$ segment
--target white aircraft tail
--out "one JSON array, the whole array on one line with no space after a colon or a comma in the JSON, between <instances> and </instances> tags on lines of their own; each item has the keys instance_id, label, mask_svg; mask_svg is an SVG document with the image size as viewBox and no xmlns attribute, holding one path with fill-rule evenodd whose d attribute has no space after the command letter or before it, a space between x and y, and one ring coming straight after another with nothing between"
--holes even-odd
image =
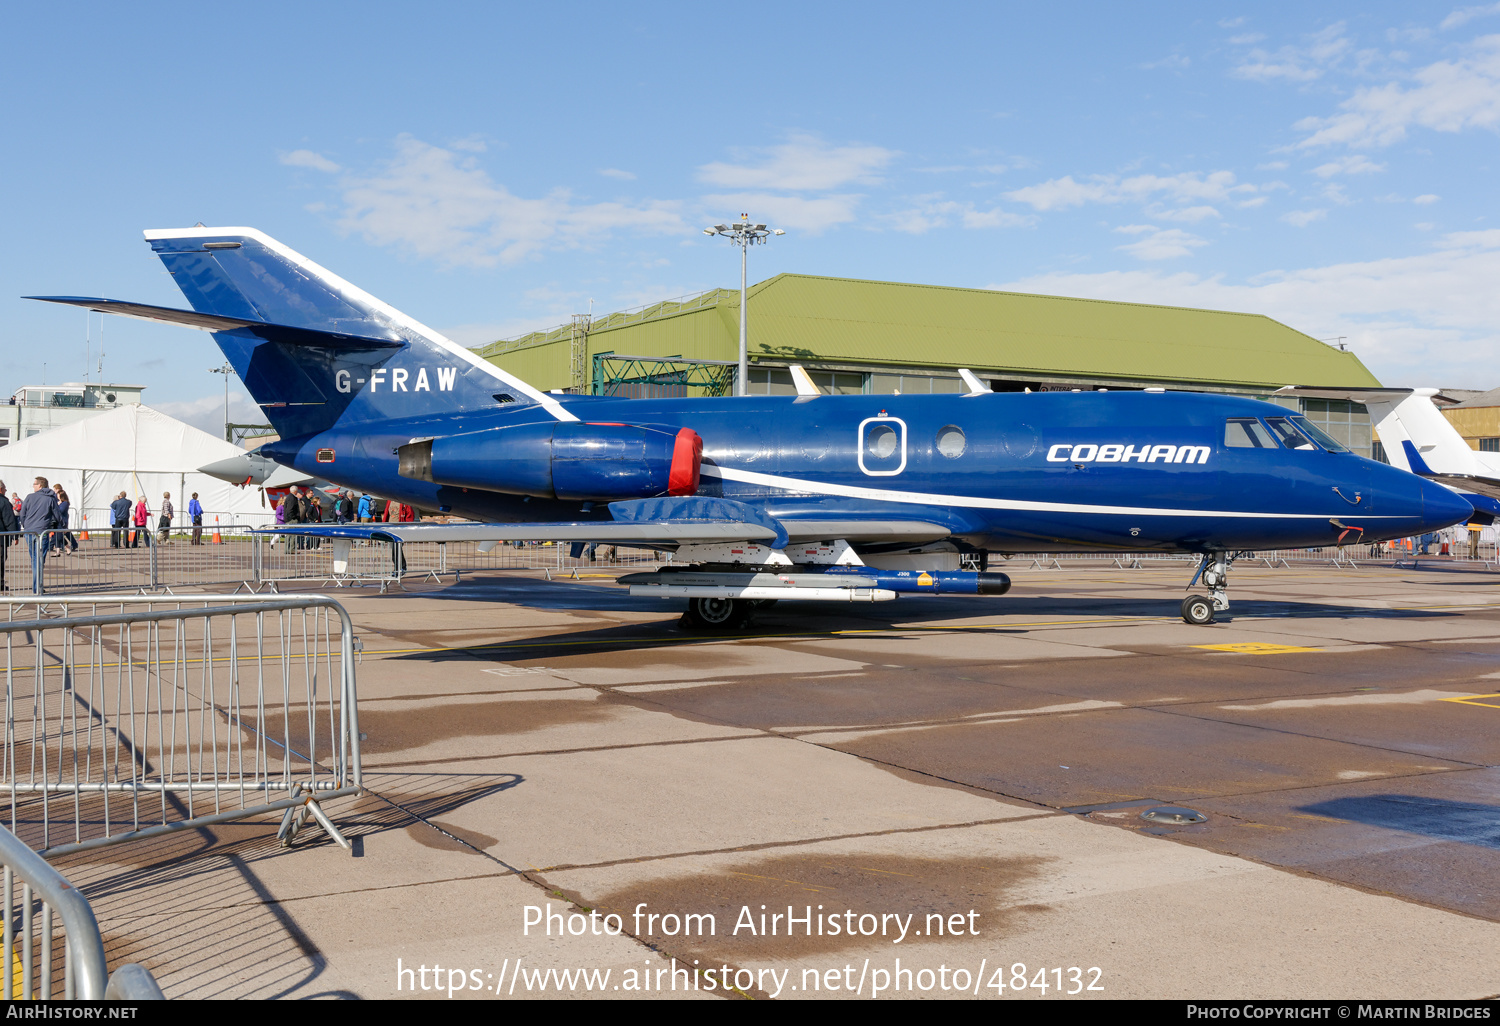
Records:
<instances>
[{"instance_id":1,"label":"white aircraft tail","mask_svg":"<svg viewBox=\"0 0 1500 1026\"><path fill-rule=\"evenodd\" d=\"M1431 399L1439 390L1432 388L1404 389L1331 389L1289 386L1278 390L1278 394L1346 400L1364 404L1370 413L1375 430L1392 465L1425 476L1442 478L1458 485L1458 479L1470 479L1480 482L1500 479L1500 455L1473 450Z\"/></svg>"}]
</instances>

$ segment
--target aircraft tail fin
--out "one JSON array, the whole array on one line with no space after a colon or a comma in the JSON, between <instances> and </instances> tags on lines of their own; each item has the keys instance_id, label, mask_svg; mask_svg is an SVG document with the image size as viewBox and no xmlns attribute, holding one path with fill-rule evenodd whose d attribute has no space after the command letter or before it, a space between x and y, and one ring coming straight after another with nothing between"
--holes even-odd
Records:
<instances>
[{"instance_id":1,"label":"aircraft tail fin","mask_svg":"<svg viewBox=\"0 0 1500 1026\"><path fill-rule=\"evenodd\" d=\"M201 227L147 231L143 233L197 314L214 321L239 322L240 327L192 325L209 329L253 397L284 437L312 434L334 425L470 411L507 403L540 404L561 421L576 419L555 400L252 227ZM186 323L184 317L161 317L164 310L136 307L112 311Z\"/></svg>"},{"instance_id":2,"label":"aircraft tail fin","mask_svg":"<svg viewBox=\"0 0 1500 1026\"><path fill-rule=\"evenodd\" d=\"M1443 475L1483 476L1488 472L1478 463L1477 454L1431 401L1437 389L1421 388L1413 390L1410 396L1391 406L1389 410L1371 408L1372 420L1377 420L1376 428L1394 465L1398 465L1396 453L1400 452L1407 469L1424 476Z\"/></svg>"}]
</instances>

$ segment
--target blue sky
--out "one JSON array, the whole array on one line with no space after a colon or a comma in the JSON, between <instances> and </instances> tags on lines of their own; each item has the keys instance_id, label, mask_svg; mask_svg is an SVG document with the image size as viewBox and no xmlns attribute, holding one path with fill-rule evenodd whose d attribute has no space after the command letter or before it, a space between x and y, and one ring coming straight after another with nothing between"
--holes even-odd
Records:
<instances>
[{"instance_id":1,"label":"blue sky","mask_svg":"<svg viewBox=\"0 0 1500 1026\"><path fill-rule=\"evenodd\" d=\"M83 294L183 305L139 231L197 223L255 226L467 345L557 323L590 306L601 312L736 282L735 252L700 228L746 211L788 233L752 254L752 281L783 271L1180 304L1265 313L1320 338L1342 337L1386 384L1493 387L1500 333L1500 234L1494 182L1500 121L1500 4L1139 5L759 4L719 20L700 5L293 4L25 5L8 11L0 123L10 144L0 156L7 244L0 253L0 389L82 377L86 316L3 296ZM105 377L147 383L149 403L209 427L222 418L221 359L207 334L114 319L105 328ZM255 416L242 397L234 416Z\"/></svg>"}]
</instances>

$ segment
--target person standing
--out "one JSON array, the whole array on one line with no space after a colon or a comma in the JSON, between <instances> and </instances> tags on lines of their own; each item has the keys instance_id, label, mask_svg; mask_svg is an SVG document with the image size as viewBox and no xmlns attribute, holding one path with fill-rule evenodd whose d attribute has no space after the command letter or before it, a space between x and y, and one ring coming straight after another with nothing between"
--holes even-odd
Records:
<instances>
[{"instance_id":1,"label":"person standing","mask_svg":"<svg viewBox=\"0 0 1500 1026\"><path fill-rule=\"evenodd\" d=\"M12 506L12 499L8 496L5 483L0 480L0 590L9 590L5 578L6 555L9 547L18 540L20 525Z\"/></svg>"},{"instance_id":2,"label":"person standing","mask_svg":"<svg viewBox=\"0 0 1500 1026\"><path fill-rule=\"evenodd\" d=\"M131 504L128 499L125 491L121 491L110 504L111 517L111 548L121 548L128 530L131 511Z\"/></svg>"},{"instance_id":3,"label":"person standing","mask_svg":"<svg viewBox=\"0 0 1500 1026\"><path fill-rule=\"evenodd\" d=\"M309 524L322 524L324 517L324 512L319 496L309 488L307 497L306 516L305 522ZM312 549L320 549L322 539L315 535L307 539L308 547Z\"/></svg>"},{"instance_id":4,"label":"person standing","mask_svg":"<svg viewBox=\"0 0 1500 1026\"><path fill-rule=\"evenodd\" d=\"M169 540L170 531L175 512L170 497L170 492L164 492L164 497L158 524L159 540L164 543Z\"/></svg>"},{"instance_id":5,"label":"person standing","mask_svg":"<svg viewBox=\"0 0 1500 1026\"><path fill-rule=\"evenodd\" d=\"M191 519L192 529L190 544L195 545L202 545L202 533L203 509L198 498L198 493L192 492L187 511Z\"/></svg>"},{"instance_id":6,"label":"person standing","mask_svg":"<svg viewBox=\"0 0 1500 1026\"><path fill-rule=\"evenodd\" d=\"M367 494L362 494L358 506L357 516L360 523L369 523L372 519L372 509L373 501L371 496Z\"/></svg>"},{"instance_id":7,"label":"person standing","mask_svg":"<svg viewBox=\"0 0 1500 1026\"><path fill-rule=\"evenodd\" d=\"M77 540L73 533L69 530L70 516L70 502L64 487L59 483L52 486L58 501L58 514L60 521L60 525L64 530L54 538L55 555L62 555L66 553L76 553L79 547Z\"/></svg>"},{"instance_id":8,"label":"person standing","mask_svg":"<svg viewBox=\"0 0 1500 1026\"><path fill-rule=\"evenodd\" d=\"M299 526L305 522L307 509L303 499L300 486L294 485L289 488L286 499L285 512L285 523L290 526ZM306 548L306 540L299 534L292 535L291 548L299 551Z\"/></svg>"},{"instance_id":9,"label":"person standing","mask_svg":"<svg viewBox=\"0 0 1500 1026\"><path fill-rule=\"evenodd\" d=\"M131 548L140 547L143 537L147 547L151 548L151 540L148 526L150 514L144 496L138 496L133 515L133 523L135 528L131 542Z\"/></svg>"},{"instance_id":10,"label":"person standing","mask_svg":"<svg viewBox=\"0 0 1500 1026\"><path fill-rule=\"evenodd\" d=\"M33 592L41 593L42 569L52 538L52 533L59 525L56 496L50 489L46 478L36 477L33 483L33 492L23 500L20 518L21 527L26 533L33 574Z\"/></svg>"}]
</instances>

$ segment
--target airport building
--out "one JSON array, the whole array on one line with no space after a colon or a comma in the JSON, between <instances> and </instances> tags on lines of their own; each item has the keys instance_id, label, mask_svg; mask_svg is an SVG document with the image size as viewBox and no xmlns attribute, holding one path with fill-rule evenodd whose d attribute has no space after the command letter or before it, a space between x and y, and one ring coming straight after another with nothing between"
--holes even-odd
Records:
<instances>
[{"instance_id":1,"label":"airport building","mask_svg":"<svg viewBox=\"0 0 1500 1026\"><path fill-rule=\"evenodd\" d=\"M23 440L57 427L61 427L119 407L140 404L145 385L80 383L75 382L51 386L25 386L15 391L4 406L0 406L0 446Z\"/></svg>"},{"instance_id":2,"label":"airport building","mask_svg":"<svg viewBox=\"0 0 1500 1026\"><path fill-rule=\"evenodd\" d=\"M750 287L747 300L750 393L794 394L789 365L801 364L826 393L963 392L957 368L968 368L998 391L1162 387L1263 397L1280 385L1373 386L1380 384L1353 353L1319 340L1262 315L972 289L781 274ZM732 394L738 356L739 290L716 290L598 317L577 315L567 324L478 347L477 353L539 388L600 395L653 396ZM1357 452L1372 455L1371 423L1363 406L1340 401L1284 399Z\"/></svg>"},{"instance_id":3,"label":"airport building","mask_svg":"<svg viewBox=\"0 0 1500 1026\"><path fill-rule=\"evenodd\" d=\"M1462 398L1456 404L1440 407L1445 416L1472 449L1490 452L1500 452L1500 387L1483 393L1470 393L1464 395L1456 390L1444 389L1442 395L1449 398Z\"/></svg>"}]
</instances>

